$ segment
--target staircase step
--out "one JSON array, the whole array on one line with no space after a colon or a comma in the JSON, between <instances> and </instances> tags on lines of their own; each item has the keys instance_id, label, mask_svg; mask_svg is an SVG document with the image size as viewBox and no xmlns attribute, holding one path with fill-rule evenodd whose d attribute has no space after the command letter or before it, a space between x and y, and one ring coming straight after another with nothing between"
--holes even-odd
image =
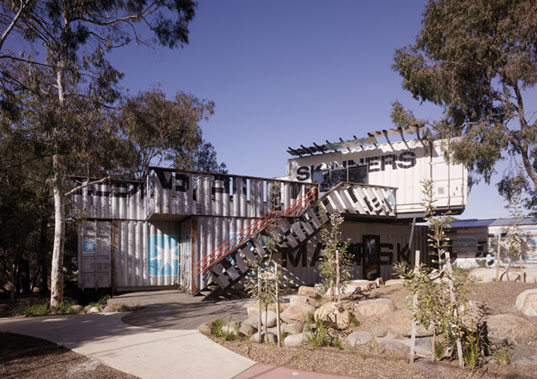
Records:
<instances>
[{"instance_id":1,"label":"staircase step","mask_svg":"<svg viewBox=\"0 0 537 379\"><path fill-rule=\"evenodd\" d=\"M238 249L234 255L234 258L237 265L241 274L246 272L249 270L248 266L242 257Z\"/></svg>"},{"instance_id":2,"label":"staircase step","mask_svg":"<svg viewBox=\"0 0 537 379\"><path fill-rule=\"evenodd\" d=\"M301 228L300 222L298 219L296 222L292 224L291 229L292 231L297 237L300 242L304 241L306 239L306 235L304 233Z\"/></svg>"},{"instance_id":3,"label":"staircase step","mask_svg":"<svg viewBox=\"0 0 537 379\"><path fill-rule=\"evenodd\" d=\"M249 261L254 262L256 261L256 257L255 256L248 245L247 243L246 245L241 248L240 250L244 255Z\"/></svg>"},{"instance_id":4,"label":"staircase step","mask_svg":"<svg viewBox=\"0 0 537 379\"><path fill-rule=\"evenodd\" d=\"M218 285L219 287L223 289L227 287L230 284L223 271L223 269L221 265L220 264L216 264L209 269L215 281Z\"/></svg>"}]
</instances>

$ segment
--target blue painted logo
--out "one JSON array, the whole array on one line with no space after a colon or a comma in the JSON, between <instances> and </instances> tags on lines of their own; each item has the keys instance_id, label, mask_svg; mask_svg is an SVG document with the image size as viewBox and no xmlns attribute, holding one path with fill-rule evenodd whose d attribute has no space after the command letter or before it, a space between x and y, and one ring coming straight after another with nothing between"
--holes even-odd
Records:
<instances>
[{"instance_id":1,"label":"blue painted logo","mask_svg":"<svg viewBox=\"0 0 537 379\"><path fill-rule=\"evenodd\" d=\"M163 235L150 235L148 238L148 274L151 276L174 276L178 274L179 252L179 244L177 236Z\"/></svg>"},{"instance_id":2,"label":"blue painted logo","mask_svg":"<svg viewBox=\"0 0 537 379\"><path fill-rule=\"evenodd\" d=\"M96 253L96 241L93 239L84 239L83 242L83 253L89 254L94 253Z\"/></svg>"}]
</instances>

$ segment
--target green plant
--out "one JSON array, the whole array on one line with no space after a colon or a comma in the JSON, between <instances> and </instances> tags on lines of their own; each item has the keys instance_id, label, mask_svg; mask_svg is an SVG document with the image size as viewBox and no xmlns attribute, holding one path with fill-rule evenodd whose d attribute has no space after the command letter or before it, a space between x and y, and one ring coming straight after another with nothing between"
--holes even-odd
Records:
<instances>
[{"instance_id":1,"label":"green plant","mask_svg":"<svg viewBox=\"0 0 537 379\"><path fill-rule=\"evenodd\" d=\"M71 307L77 304L76 301L70 298L64 298L61 302L59 306L56 310L57 315L58 314L72 314L76 313Z\"/></svg>"},{"instance_id":2,"label":"green plant","mask_svg":"<svg viewBox=\"0 0 537 379\"><path fill-rule=\"evenodd\" d=\"M214 320L211 325L211 334L217 337L220 337L222 334L223 321L220 319L218 318Z\"/></svg>"},{"instance_id":3,"label":"green plant","mask_svg":"<svg viewBox=\"0 0 537 379\"><path fill-rule=\"evenodd\" d=\"M462 345L463 349L463 356L466 367L473 369L477 367L481 364L482 352L482 343L480 334L477 332L469 332L465 334L465 338Z\"/></svg>"},{"instance_id":4,"label":"green plant","mask_svg":"<svg viewBox=\"0 0 537 379\"><path fill-rule=\"evenodd\" d=\"M360 326L360 322L353 313L350 313L350 322L353 326L357 327Z\"/></svg>"},{"instance_id":5,"label":"green plant","mask_svg":"<svg viewBox=\"0 0 537 379\"><path fill-rule=\"evenodd\" d=\"M48 301L44 299L42 300L38 300L31 303L23 303L16 306L14 310L14 315L22 315L26 317L37 316L44 316L49 314Z\"/></svg>"},{"instance_id":6,"label":"green plant","mask_svg":"<svg viewBox=\"0 0 537 379\"><path fill-rule=\"evenodd\" d=\"M500 347L498 348L493 350L492 354L497 363L503 365L508 365L511 363L512 359L512 354L511 350L506 347Z\"/></svg>"},{"instance_id":7,"label":"green plant","mask_svg":"<svg viewBox=\"0 0 537 379\"><path fill-rule=\"evenodd\" d=\"M306 316L306 320L305 320L307 324L315 324L315 320L314 315L313 313L308 313Z\"/></svg>"},{"instance_id":8,"label":"green plant","mask_svg":"<svg viewBox=\"0 0 537 379\"><path fill-rule=\"evenodd\" d=\"M440 359L444 356L445 348L444 344L440 342L436 342L434 346L434 354L436 359Z\"/></svg>"},{"instance_id":9,"label":"green plant","mask_svg":"<svg viewBox=\"0 0 537 379\"><path fill-rule=\"evenodd\" d=\"M308 344L313 347L330 346L334 346L339 348L343 348L341 342L336 334L330 324L324 322L319 318L314 325L310 325L307 327L306 340Z\"/></svg>"},{"instance_id":10,"label":"green plant","mask_svg":"<svg viewBox=\"0 0 537 379\"><path fill-rule=\"evenodd\" d=\"M238 324L234 324L234 328L229 328L229 325L231 325L231 320L229 320L226 325L221 319L217 318L212 322L211 327L211 334L217 337L222 338L227 341L235 340L238 336Z\"/></svg>"},{"instance_id":11,"label":"green plant","mask_svg":"<svg viewBox=\"0 0 537 379\"><path fill-rule=\"evenodd\" d=\"M339 302L341 293L344 289L346 284L351 278L351 272L353 265L353 261L349 250L350 240L342 242L342 233L340 229L344 219L337 210L328 217L329 223L321 228L321 239L324 247L321 251L321 259L318 266L319 272L322 278L321 286L324 291L331 289L332 293L333 301ZM327 211L323 204L319 201L318 207L321 218L327 218Z\"/></svg>"}]
</instances>

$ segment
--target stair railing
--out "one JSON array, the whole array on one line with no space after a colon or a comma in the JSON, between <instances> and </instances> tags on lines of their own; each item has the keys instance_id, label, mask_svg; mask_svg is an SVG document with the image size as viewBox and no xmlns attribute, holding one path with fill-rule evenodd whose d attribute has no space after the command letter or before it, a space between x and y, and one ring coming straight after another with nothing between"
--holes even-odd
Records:
<instances>
[{"instance_id":1,"label":"stair railing","mask_svg":"<svg viewBox=\"0 0 537 379\"><path fill-rule=\"evenodd\" d=\"M223 259L235 250L235 248L248 240L261 231L272 222L281 217L297 217L302 210L310 205L317 197L319 187L315 186L302 196L298 198L286 208L278 212L276 206L262 216L256 219L232 238L223 243L212 252L204 258L197 262L197 266L196 275L200 275L204 272L211 266Z\"/></svg>"}]
</instances>

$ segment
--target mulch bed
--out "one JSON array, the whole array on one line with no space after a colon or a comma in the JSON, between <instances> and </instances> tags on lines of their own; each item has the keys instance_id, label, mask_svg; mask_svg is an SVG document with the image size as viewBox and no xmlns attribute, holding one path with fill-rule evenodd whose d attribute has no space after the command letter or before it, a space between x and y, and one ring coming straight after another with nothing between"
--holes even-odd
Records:
<instances>
[{"instance_id":1,"label":"mulch bed","mask_svg":"<svg viewBox=\"0 0 537 379\"><path fill-rule=\"evenodd\" d=\"M107 366L96 360L91 359L48 341L16 334L0 332L0 378L36 378L40 379L57 378L103 378L124 379L136 377Z\"/></svg>"}]
</instances>

